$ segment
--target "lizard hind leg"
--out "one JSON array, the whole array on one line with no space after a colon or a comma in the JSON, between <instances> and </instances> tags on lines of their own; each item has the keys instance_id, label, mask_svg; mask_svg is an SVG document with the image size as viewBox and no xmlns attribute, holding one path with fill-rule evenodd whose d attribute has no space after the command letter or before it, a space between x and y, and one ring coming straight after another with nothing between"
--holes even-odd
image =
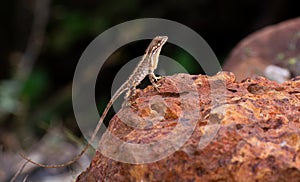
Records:
<instances>
[{"instance_id":1,"label":"lizard hind leg","mask_svg":"<svg viewBox=\"0 0 300 182\"><path fill-rule=\"evenodd\" d=\"M135 87L131 87L126 93L125 98L124 96L124 101L123 106L127 107L128 106L134 109L135 109L137 108L132 105L136 102L132 102L131 99L133 97L136 95L136 89Z\"/></svg>"}]
</instances>

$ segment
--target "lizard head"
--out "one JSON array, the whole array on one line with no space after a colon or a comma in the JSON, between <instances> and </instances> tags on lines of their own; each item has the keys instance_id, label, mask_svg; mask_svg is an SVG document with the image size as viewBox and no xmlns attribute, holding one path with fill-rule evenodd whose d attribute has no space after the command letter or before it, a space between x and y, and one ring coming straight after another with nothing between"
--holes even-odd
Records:
<instances>
[{"instance_id":1,"label":"lizard head","mask_svg":"<svg viewBox=\"0 0 300 182\"><path fill-rule=\"evenodd\" d=\"M150 61L151 66L153 70L156 69L158 62L158 58L161 51L163 45L167 42L168 38L167 36L156 36L152 41L146 51L146 55L147 55L151 58Z\"/></svg>"},{"instance_id":2,"label":"lizard head","mask_svg":"<svg viewBox=\"0 0 300 182\"><path fill-rule=\"evenodd\" d=\"M162 46L167 42L168 38L167 36L158 36L153 39L151 45L152 43L154 50L155 48L157 49L161 49Z\"/></svg>"},{"instance_id":3,"label":"lizard head","mask_svg":"<svg viewBox=\"0 0 300 182\"><path fill-rule=\"evenodd\" d=\"M159 54L163 45L167 42L168 38L167 36L156 36L151 42L149 46L146 51L146 54L152 55Z\"/></svg>"}]
</instances>

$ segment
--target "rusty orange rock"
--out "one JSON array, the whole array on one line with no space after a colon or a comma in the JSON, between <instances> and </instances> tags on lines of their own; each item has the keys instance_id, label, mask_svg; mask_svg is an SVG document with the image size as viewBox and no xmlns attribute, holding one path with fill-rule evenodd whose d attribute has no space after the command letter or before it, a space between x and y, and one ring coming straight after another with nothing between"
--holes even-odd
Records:
<instances>
[{"instance_id":1,"label":"rusty orange rock","mask_svg":"<svg viewBox=\"0 0 300 182\"><path fill-rule=\"evenodd\" d=\"M237 82L234 75L228 72L222 72L217 75L211 77L200 75L193 75L181 74L165 77L160 81L161 89L159 94L151 85L143 90L139 90L137 95L133 99L135 103L135 108L123 108L112 118L108 130L115 136L124 141L139 144L147 144L161 140L169 135L179 123L180 117L184 117L185 121L196 119L196 126L192 134L177 151L164 158L154 162L142 164L132 164L119 162L109 158L97 151L88 169L78 176L77 181L206 181L300 181L300 76L281 84L262 77L257 77ZM207 136L206 126L218 125L217 131L210 142L204 148L199 148L199 141ZM212 89L212 83L224 83L225 88L215 88L214 92L223 94L224 99L211 97ZM126 115L126 123L119 119ZM190 111L188 116L183 116L186 110ZM153 146L154 151L160 149ZM218 111L223 109L223 113Z\"/></svg>"}]
</instances>

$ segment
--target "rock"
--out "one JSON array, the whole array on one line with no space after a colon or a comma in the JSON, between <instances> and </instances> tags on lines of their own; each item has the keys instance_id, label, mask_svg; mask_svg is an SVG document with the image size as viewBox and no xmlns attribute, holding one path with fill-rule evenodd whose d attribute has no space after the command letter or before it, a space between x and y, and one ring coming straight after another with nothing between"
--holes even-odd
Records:
<instances>
[{"instance_id":1,"label":"rock","mask_svg":"<svg viewBox=\"0 0 300 182\"><path fill-rule=\"evenodd\" d=\"M112 119L108 128L101 138L99 147L89 167L77 177L77 182L110 181L300 181L300 76L281 84L271 81L263 77L257 77L239 82L235 81L235 76L229 72L222 72L213 76L179 74L165 77L159 81L161 88L159 94L151 85L143 90L137 90L137 94L132 99L133 107L123 107ZM148 150L142 151L138 147L134 150L129 150L133 145L146 146ZM115 141L110 138L110 134L120 139Z\"/></svg>"},{"instance_id":2,"label":"rock","mask_svg":"<svg viewBox=\"0 0 300 182\"><path fill-rule=\"evenodd\" d=\"M282 68L278 66L272 65L270 65L266 67L264 71L264 76L270 79L270 80L274 80L280 83L282 83L286 81L290 78L291 75L289 70L287 69Z\"/></svg>"},{"instance_id":3,"label":"rock","mask_svg":"<svg viewBox=\"0 0 300 182\"><path fill-rule=\"evenodd\" d=\"M236 76L237 80L240 81L248 77L255 76L255 75L268 76L264 74L266 68L270 65L274 65L289 70L292 77L299 76L300 74L300 18L296 18L275 25L269 26L251 34L248 36L237 45L230 54L229 58L226 59L224 65L223 70L233 72ZM277 73L277 75L281 75L281 73ZM280 81L282 78L277 79ZM269 79L272 77L268 77Z\"/></svg>"}]
</instances>

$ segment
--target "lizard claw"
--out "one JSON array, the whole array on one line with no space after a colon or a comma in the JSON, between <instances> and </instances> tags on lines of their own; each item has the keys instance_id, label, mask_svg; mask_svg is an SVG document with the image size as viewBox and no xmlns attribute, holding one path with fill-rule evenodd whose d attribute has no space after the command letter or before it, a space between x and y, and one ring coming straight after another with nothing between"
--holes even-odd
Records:
<instances>
[{"instance_id":1,"label":"lizard claw","mask_svg":"<svg viewBox=\"0 0 300 182\"><path fill-rule=\"evenodd\" d=\"M161 87L161 84L155 84L157 83L153 84L154 88L158 91L159 94L160 92L159 87Z\"/></svg>"}]
</instances>

